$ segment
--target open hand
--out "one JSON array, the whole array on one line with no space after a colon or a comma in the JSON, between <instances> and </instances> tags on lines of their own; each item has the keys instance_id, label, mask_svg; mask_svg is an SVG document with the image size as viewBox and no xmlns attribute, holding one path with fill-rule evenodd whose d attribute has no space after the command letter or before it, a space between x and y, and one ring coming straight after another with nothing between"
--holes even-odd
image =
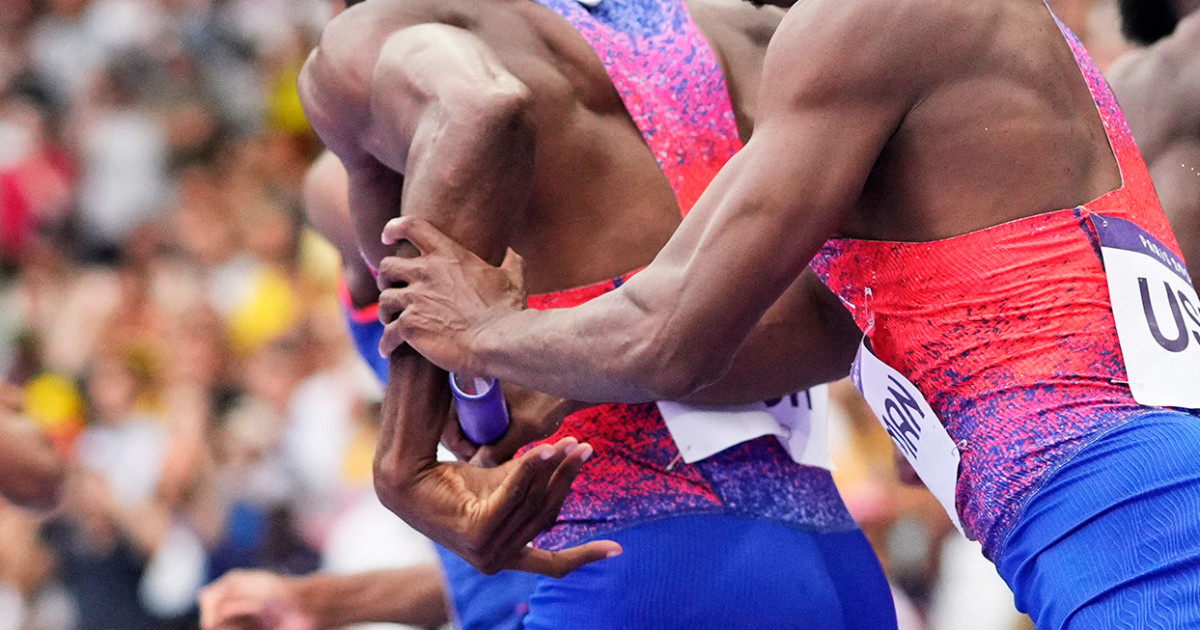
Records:
<instances>
[{"instance_id":1,"label":"open hand","mask_svg":"<svg viewBox=\"0 0 1200 630\"><path fill-rule=\"evenodd\" d=\"M386 462L377 461L376 488L382 503L424 534L459 555L486 574L512 569L560 577L585 564L615 556L622 551L616 542L598 541L556 552L534 548L528 543L539 533L553 524L573 481L592 452L590 445L581 445L573 438L566 438L553 445L540 445L520 457L495 468L484 468L464 463L431 463L414 473L402 473L403 465L392 471Z\"/></svg>"},{"instance_id":2,"label":"open hand","mask_svg":"<svg viewBox=\"0 0 1200 630\"><path fill-rule=\"evenodd\" d=\"M472 343L482 326L506 314L525 309L522 259L510 249L500 267L490 265L421 219L408 216L389 221L383 232L383 243L391 245L405 239L419 250L420 255L412 258L394 256L383 259L380 264L378 281L380 290L379 316L386 329L380 343L380 353L386 357L406 342L436 365L448 371L471 374Z\"/></svg>"}]
</instances>

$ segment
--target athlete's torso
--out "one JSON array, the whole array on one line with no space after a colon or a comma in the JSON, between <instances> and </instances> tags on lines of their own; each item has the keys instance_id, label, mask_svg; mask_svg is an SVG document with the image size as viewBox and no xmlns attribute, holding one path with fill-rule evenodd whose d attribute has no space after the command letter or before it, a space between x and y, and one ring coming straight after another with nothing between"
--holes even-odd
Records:
<instances>
[{"instance_id":1,"label":"athlete's torso","mask_svg":"<svg viewBox=\"0 0 1200 630\"><path fill-rule=\"evenodd\" d=\"M568 435L585 436L597 452L584 468L554 527L538 539L541 546L558 547L640 523L685 514L732 514L825 532L854 528L827 471L797 464L773 436L745 442L692 465L685 463L655 404L611 405L595 407L569 416L549 442ZM680 209L686 213L720 168L741 145L720 65L679 0L607 0L590 13L571 0L538 0L562 13L599 54L627 108L674 191ZM530 308L555 308L575 306L620 285L626 274L609 281L528 298Z\"/></svg>"},{"instance_id":2,"label":"athlete's torso","mask_svg":"<svg viewBox=\"0 0 1200 630\"><path fill-rule=\"evenodd\" d=\"M814 270L851 310L880 360L909 379L930 403L962 455L955 502L967 531L980 538L989 557L996 558L1025 501L1054 470L1102 432L1124 422L1142 409L1132 396L1116 329L1095 220L1105 216L1128 221L1177 255L1178 250L1146 170L1113 95L1077 39L1063 27L1060 37L1076 57L1075 79L1088 87L1105 132L1109 155L1120 165L1121 186L1074 208L1035 214L947 239L919 242L831 239L812 262Z\"/></svg>"},{"instance_id":3,"label":"athlete's torso","mask_svg":"<svg viewBox=\"0 0 1200 630\"><path fill-rule=\"evenodd\" d=\"M443 23L469 30L493 50L506 69L531 89L536 137L534 186L530 201L513 232L511 246L526 259L526 282L530 291L543 292L598 281L647 264L673 232L680 219L673 193L596 52L563 15L588 11L576 2L564 2L549 8L531 0L373 0L350 9L333 21L324 33L319 54L341 77L367 75L384 40L404 27L426 23ZM757 65L745 63L749 50L765 48L760 31L773 21L769 14L758 14L750 7L723 5L717 10L703 12L714 35L735 50L740 84L757 84ZM375 242L363 242L364 253L373 264L390 252ZM609 4L627 7L627 0L607 0L595 12L611 11ZM366 230L379 233L389 216L367 219L378 224ZM741 16L743 23L730 26L729 15ZM706 4L720 5L731 0L701 0ZM384 164L404 161L377 155ZM706 88L701 76L692 89ZM753 101L747 88L743 100Z\"/></svg>"}]
</instances>

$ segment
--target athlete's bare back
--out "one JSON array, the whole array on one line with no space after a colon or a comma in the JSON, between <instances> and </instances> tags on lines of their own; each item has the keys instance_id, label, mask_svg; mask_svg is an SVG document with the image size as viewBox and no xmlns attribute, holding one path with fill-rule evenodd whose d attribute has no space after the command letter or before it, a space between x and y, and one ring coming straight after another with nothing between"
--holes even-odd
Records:
<instances>
[{"instance_id":1,"label":"athlete's bare back","mask_svg":"<svg viewBox=\"0 0 1200 630\"><path fill-rule=\"evenodd\" d=\"M529 290L539 292L576 286L615 276L647 264L675 230L680 217L672 192L595 52L564 18L531 0L372 0L345 11L328 26L302 74L302 92L309 117L321 137L346 165L352 180L352 194L366 182L398 192L417 159L417 120L433 88L421 83L444 80L456 62L465 66L462 91L452 86L445 92L476 100L460 104L486 113L488 106L517 108L533 139L528 203L522 203L520 166L509 170L511 181L495 183L510 193L510 207L481 208L480 222L506 224L502 238L483 240L511 247L526 259ZM779 13L756 10L729 0L695 1L694 17L725 63L741 127L748 130L761 56ZM394 250L378 240L385 222L401 213L399 207L385 203L358 203L351 208L364 255L374 265ZM500 124L513 124L512 111L501 111ZM415 194L406 193L401 204L407 213ZM495 98L488 104L485 89L493 89ZM499 163L482 166L500 172ZM402 69L404 74L386 71L385 67ZM458 217L470 210L452 209Z\"/></svg>"},{"instance_id":2,"label":"athlete's bare back","mask_svg":"<svg viewBox=\"0 0 1200 630\"><path fill-rule=\"evenodd\" d=\"M1120 176L1090 95L1069 48L1041 0L959 2L931 1L899 3L889 27L899 30L926 29L928 39L916 40L903 52L909 60L929 60L896 69L896 90L908 90L912 102L880 152L860 197L838 232L845 236L882 240L925 241L953 236L1033 214L1071 207L1094 199L1120 186ZM930 79L925 89L913 90L912 84Z\"/></svg>"}]
</instances>

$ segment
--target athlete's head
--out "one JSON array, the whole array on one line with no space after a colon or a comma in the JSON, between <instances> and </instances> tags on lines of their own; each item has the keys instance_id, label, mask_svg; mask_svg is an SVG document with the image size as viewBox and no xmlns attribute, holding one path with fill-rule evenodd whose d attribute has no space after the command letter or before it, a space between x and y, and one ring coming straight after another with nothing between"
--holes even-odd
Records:
<instances>
[{"instance_id":1,"label":"athlete's head","mask_svg":"<svg viewBox=\"0 0 1200 630\"><path fill-rule=\"evenodd\" d=\"M1127 37L1141 44L1151 44L1172 33L1181 17L1182 2L1176 2L1172 0L1118 0L1122 17L1123 31Z\"/></svg>"}]
</instances>

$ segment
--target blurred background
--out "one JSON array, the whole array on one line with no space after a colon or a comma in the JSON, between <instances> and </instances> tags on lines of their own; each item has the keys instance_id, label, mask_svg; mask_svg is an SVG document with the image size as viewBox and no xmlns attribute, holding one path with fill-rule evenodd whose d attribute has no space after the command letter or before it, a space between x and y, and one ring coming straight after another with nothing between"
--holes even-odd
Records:
<instances>
[{"instance_id":1,"label":"blurred background","mask_svg":"<svg viewBox=\"0 0 1200 630\"><path fill-rule=\"evenodd\" d=\"M301 178L320 148L300 109L294 78L334 7L324 0L0 0L0 375L20 388L26 413L48 432L72 465L60 507L43 515L0 504L0 630L110 630L196 627L195 598L199 588L233 568L261 568L293 575L319 570L346 572L429 562L429 545L374 501L370 478L380 391L351 347L336 296L339 255L304 227L299 201ZM902 630L1009 629L1028 627L1015 611L1008 590L974 545L958 536L930 494L897 481L890 442L851 387L835 388L834 449L844 498L876 547L897 594ZM1060 0L1051 4L1085 41L1103 69L1129 47L1119 33L1115 0Z\"/></svg>"}]
</instances>

